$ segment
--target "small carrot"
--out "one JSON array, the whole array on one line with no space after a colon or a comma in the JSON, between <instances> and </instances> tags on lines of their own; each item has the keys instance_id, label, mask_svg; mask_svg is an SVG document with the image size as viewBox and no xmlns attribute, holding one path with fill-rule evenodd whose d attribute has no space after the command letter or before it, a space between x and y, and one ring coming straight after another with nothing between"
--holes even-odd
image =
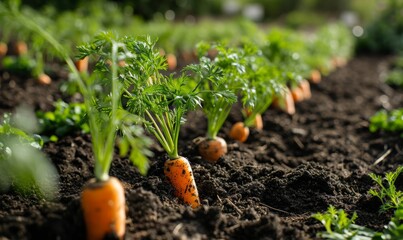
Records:
<instances>
[{"instance_id":1,"label":"small carrot","mask_svg":"<svg viewBox=\"0 0 403 240\"><path fill-rule=\"evenodd\" d=\"M28 50L28 48L27 44L23 41L17 41L15 44L14 48L16 55L21 56L27 54Z\"/></svg>"},{"instance_id":2,"label":"small carrot","mask_svg":"<svg viewBox=\"0 0 403 240\"><path fill-rule=\"evenodd\" d=\"M0 42L0 57L2 57L6 55L8 50L8 47L6 43L2 42Z\"/></svg>"},{"instance_id":3,"label":"small carrot","mask_svg":"<svg viewBox=\"0 0 403 240\"><path fill-rule=\"evenodd\" d=\"M345 66L347 62L345 58L336 56L337 57L333 57L332 60L332 65L335 67L333 68L337 68L344 67Z\"/></svg>"},{"instance_id":4,"label":"small carrot","mask_svg":"<svg viewBox=\"0 0 403 240\"><path fill-rule=\"evenodd\" d=\"M177 59L175 55L171 53L170 53L166 55L168 67L169 71L170 69L171 71L176 69L177 65Z\"/></svg>"},{"instance_id":5,"label":"small carrot","mask_svg":"<svg viewBox=\"0 0 403 240\"><path fill-rule=\"evenodd\" d=\"M315 69L311 71L310 76L310 80L311 82L316 84L320 83L322 78L321 75L320 71Z\"/></svg>"},{"instance_id":6,"label":"small carrot","mask_svg":"<svg viewBox=\"0 0 403 240\"><path fill-rule=\"evenodd\" d=\"M257 130L262 130L263 128L263 122L262 115L259 113L257 113L254 118L252 127L253 127ZM250 116L252 114L252 110L248 109L245 110L245 115L248 116Z\"/></svg>"},{"instance_id":7,"label":"small carrot","mask_svg":"<svg viewBox=\"0 0 403 240\"><path fill-rule=\"evenodd\" d=\"M84 73L88 71L88 65L89 61L88 60L88 56L87 56L83 58L76 61L75 60L75 65L78 71L82 73Z\"/></svg>"},{"instance_id":8,"label":"small carrot","mask_svg":"<svg viewBox=\"0 0 403 240\"><path fill-rule=\"evenodd\" d=\"M87 239L94 240L103 239L108 236L113 236L118 239L123 239L125 232L126 217L125 208L125 200L124 189L118 178L110 177L105 181L98 181L94 179L91 179L84 188L81 195L81 203L83 211L85 223L86 223Z\"/></svg>"},{"instance_id":9,"label":"small carrot","mask_svg":"<svg viewBox=\"0 0 403 240\"><path fill-rule=\"evenodd\" d=\"M262 115L260 114L256 114L254 122L254 126L256 130L262 130L263 128L263 122Z\"/></svg>"},{"instance_id":10,"label":"small carrot","mask_svg":"<svg viewBox=\"0 0 403 240\"><path fill-rule=\"evenodd\" d=\"M310 99L311 97L312 96L309 82L307 80L303 80L299 83L298 88L300 88L303 94L303 97L306 101L306 99Z\"/></svg>"},{"instance_id":11,"label":"small carrot","mask_svg":"<svg viewBox=\"0 0 403 240\"><path fill-rule=\"evenodd\" d=\"M179 198L184 202L189 205L193 208L195 208L201 205L198 192L196 185L191 167L188 160L185 158L180 156L175 159L171 159L167 160L164 164L164 173L167 177L172 185L175 189L175 195Z\"/></svg>"},{"instance_id":12,"label":"small carrot","mask_svg":"<svg viewBox=\"0 0 403 240\"><path fill-rule=\"evenodd\" d=\"M293 99L295 103L300 102L304 100L304 94L302 90L302 89L297 86L298 87L293 87L291 90L291 94Z\"/></svg>"},{"instance_id":13,"label":"small carrot","mask_svg":"<svg viewBox=\"0 0 403 240\"><path fill-rule=\"evenodd\" d=\"M249 128L242 122L236 122L232 127L230 131L229 136L233 139L241 142L245 142L247 139L249 135Z\"/></svg>"},{"instance_id":14,"label":"small carrot","mask_svg":"<svg viewBox=\"0 0 403 240\"><path fill-rule=\"evenodd\" d=\"M42 84L43 85L49 85L52 81L52 80L49 75L45 74L46 73L41 73L37 78L38 83Z\"/></svg>"},{"instance_id":15,"label":"small carrot","mask_svg":"<svg viewBox=\"0 0 403 240\"><path fill-rule=\"evenodd\" d=\"M227 145L226 141L222 138L221 137L217 137L213 139L206 138L201 141L198 145L198 149L199 153L202 157L204 159L212 163L213 163L217 162L220 157L224 156L227 152Z\"/></svg>"},{"instance_id":16,"label":"small carrot","mask_svg":"<svg viewBox=\"0 0 403 240\"><path fill-rule=\"evenodd\" d=\"M285 112L291 115L295 113L295 104L291 93L289 89L287 87L285 91L281 96L274 97L276 98L273 101L273 106L284 111Z\"/></svg>"}]
</instances>

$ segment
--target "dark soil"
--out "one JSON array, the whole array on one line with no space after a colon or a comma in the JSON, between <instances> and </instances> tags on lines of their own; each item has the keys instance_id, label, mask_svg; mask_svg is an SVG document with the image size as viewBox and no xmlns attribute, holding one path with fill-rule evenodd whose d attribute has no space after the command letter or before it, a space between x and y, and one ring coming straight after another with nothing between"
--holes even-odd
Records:
<instances>
[{"instance_id":1,"label":"dark soil","mask_svg":"<svg viewBox=\"0 0 403 240\"><path fill-rule=\"evenodd\" d=\"M357 57L345 67L336 70L317 85L312 86L313 98L297 105L297 113L291 116L271 108L264 115L264 130L260 132L254 130L246 143L238 143L228 139L229 153L216 164L212 165L202 160L195 150L193 140L203 134L206 124L202 112L189 113L188 122L181 131L180 153L190 159L203 206L195 210L180 203L173 195L173 191L163 173L163 161L167 158L156 145L154 149L155 155L150 161L151 167L147 176L141 176L128 160L116 157L110 174L121 179L125 186L128 210L127 239L315 239L317 233L324 230L319 222L311 218L312 214L325 211L329 205L344 209L349 213L356 211L359 217L356 223L379 230L389 221L390 214L379 214L380 202L366 193L374 184L367 174L371 172L381 174L393 170L403 163L403 141L398 135L368 132L368 118L381 108L394 108L403 106L403 91L386 86L380 77L390 62L389 57ZM32 197L23 197L11 192L0 194L0 238L11 239L84 239L85 231L79 201L80 191L87 180L93 176L93 160L91 150L90 136L77 134L62 138L56 143L49 143L43 148L60 173L60 191L56 200L50 202ZM63 80L59 80L50 86L41 86L30 80L2 73L0 97L0 112L10 111L23 102L43 110L51 109L53 100L61 97L57 85ZM234 109L220 136L225 137L232 123L240 119L241 115ZM374 166L375 161L388 151L386 158ZM400 178L396 185L402 189L403 182Z\"/></svg>"}]
</instances>

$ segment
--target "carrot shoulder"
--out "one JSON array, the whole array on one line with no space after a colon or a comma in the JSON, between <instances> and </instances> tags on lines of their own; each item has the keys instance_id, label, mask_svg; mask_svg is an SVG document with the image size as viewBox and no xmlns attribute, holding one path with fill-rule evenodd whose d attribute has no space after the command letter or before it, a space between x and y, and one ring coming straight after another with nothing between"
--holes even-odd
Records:
<instances>
[{"instance_id":1,"label":"carrot shoulder","mask_svg":"<svg viewBox=\"0 0 403 240\"><path fill-rule=\"evenodd\" d=\"M81 204L87 229L87 240L94 240L103 239L107 236L113 236L118 239L123 239L125 232L125 223L126 219L125 206L125 198L123 186L117 178L111 177L105 181L97 181L94 179L90 180L83 190L81 196Z\"/></svg>"},{"instance_id":2,"label":"carrot shoulder","mask_svg":"<svg viewBox=\"0 0 403 240\"><path fill-rule=\"evenodd\" d=\"M213 163L217 162L220 157L224 156L227 152L227 145L226 141L222 138L221 137L217 137L213 139L210 139L206 138L198 144L198 150L203 159L207 160L209 162Z\"/></svg>"},{"instance_id":3,"label":"carrot shoulder","mask_svg":"<svg viewBox=\"0 0 403 240\"><path fill-rule=\"evenodd\" d=\"M175 190L175 195L179 198L184 202L189 205L193 208L200 206L199 194L197 189L192 170L189 162L186 158L182 157L178 157L177 159L170 159L165 162L164 167L164 173L174 188Z\"/></svg>"}]
</instances>

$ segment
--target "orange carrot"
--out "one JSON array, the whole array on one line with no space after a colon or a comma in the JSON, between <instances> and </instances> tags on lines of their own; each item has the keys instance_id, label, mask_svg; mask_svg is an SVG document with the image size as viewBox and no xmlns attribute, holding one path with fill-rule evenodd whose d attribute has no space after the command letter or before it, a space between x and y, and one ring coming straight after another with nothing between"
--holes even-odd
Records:
<instances>
[{"instance_id":1,"label":"orange carrot","mask_svg":"<svg viewBox=\"0 0 403 240\"><path fill-rule=\"evenodd\" d=\"M170 69L171 71L176 69L177 65L177 59L175 55L171 53L170 53L166 55L168 67L169 71Z\"/></svg>"},{"instance_id":2,"label":"orange carrot","mask_svg":"<svg viewBox=\"0 0 403 240\"><path fill-rule=\"evenodd\" d=\"M302 93L303 93L303 98L306 99L310 99L311 97L312 96L309 82L306 80L302 80L299 84L298 88L300 88Z\"/></svg>"},{"instance_id":3,"label":"orange carrot","mask_svg":"<svg viewBox=\"0 0 403 240\"><path fill-rule=\"evenodd\" d=\"M213 139L204 138L198 145L198 149L199 153L202 157L204 159L212 163L213 163L217 162L220 157L224 156L227 152L227 144L226 142L223 138L217 137Z\"/></svg>"},{"instance_id":4,"label":"orange carrot","mask_svg":"<svg viewBox=\"0 0 403 240\"><path fill-rule=\"evenodd\" d=\"M332 60L332 65L335 67L333 68L337 68L344 67L345 66L347 62L345 58L336 56L337 57L333 57Z\"/></svg>"},{"instance_id":5,"label":"orange carrot","mask_svg":"<svg viewBox=\"0 0 403 240\"><path fill-rule=\"evenodd\" d=\"M297 87L295 87L291 89L291 94L293 99L295 103L300 102L304 100L304 94L301 88Z\"/></svg>"},{"instance_id":6,"label":"orange carrot","mask_svg":"<svg viewBox=\"0 0 403 240\"><path fill-rule=\"evenodd\" d=\"M52 81L52 80L47 74L43 73L41 73L37 78L38 83L42 84L43 85L49 85Z\"/></svg>"},{"instance_id":7,"label":"orange carrot","mask_svg":"<svg viewBox=\"0 0 403 240\"><path fill-rule=\"evenodd\" d=\"M322 78L321 75L320 71L319 71L315 69L311 71L310 76L310 80L311 82L316 84L320 83Z\"/></svg>"},{"instance_id":8,"label":"orange carrot","mask_svg":"<svg viewBox=\"0 0 403 240\"><path fill-rule=\"evenodd\" d=\"M6 43L2 42L0 42L0 57L2 57L6 55L8 50L8 47Z\"/></svg>"},{"instance_id":9,"label":"orange carrot","mask_svg":"<svg viewBox=\"0 0 403 240\"><path fill-rule=\"evenodd\" d=\"M192 170L189 162L186 158L182 157L178 157L177 159L170 159L165 162L164 167L164 173L174 188L175 190L175 195L179 198L184 202L189 205L193 208L195 208L201 205L197 188L195 182Z\"/></svg>"},{"instance_id":10,"label":"orange carrot","mask_svg":"<svg viewBox=\"0 0 403 240\"><path fill-rule=\"evenodd\" d=\"M263 120L261 114L257 113L255 116L254 122L253 123L253 127L257 130L262 130L263 128ZM245 110L245 115L248 116L250 116L252 112L252 110L248 109Z\"/></svg>"},{"instance_id":11,"label":"orange carrot","mask_svg":"<svg viewBox=\"0 0 403 240\"><path fill-rule=\"evenodd\" d=\"M28 50L27 44L23 41L17 41L15 44L14 48L16 55L20 56L23 55L27 54Z\"/></svg>"},{"instance_id":12,"label":"orange carrot","mask_svg":"<svg viewBox=\"0 0 403 240\"><path fill-rule=\"evenodd\" d=\"M84 188L81 195L81 204L87 229L87 239L92 240L103 239L108 236L113 236L118 239L123 239L125 232L125 224L126 218L124 189L118 178L110 177L105 181L96 181L95 179L91 179Z\"/></svg>"},{"instance_id":13,"label":"orange carrot","mask_svg":"<svg viewBox=\"0 0 403 240\"><path fill-rule=\"evenodd\" d=\"M75 60L75 65L78 71L82 73L84 73L88 71L88 65L89 63L88 56L87 56L83 58L76 61Z\"/></svg>"},{"instance_id":14,"label":"orange carrot","mask_svg":"<svg viewBox=\"0 0 403 240\"><path fill-rule=\"evenodd\" d=\"M229 136L233 139L241 142L245 142L247 139L249 135L249 128L242 122L236 122L232 127L230 131Z\"/></svg>"},{"instance_id":15,"label":"orange carrot","mask_svg":"<svg viewBox=\"0 0 403 240\"><path fill-rule=\"evenodd\" d=\"M272 105L277 108L282 110L287 113L291 115L295 113L295 104L291 93L289 89L287 87L286 89L282 96L278 96L274 98L273 103Z\"/></svg>"},{"instance_id":16,"label":"orange carrot","mask_svg":"<svg viewBox=\"0 0 403 240\"><path fill-rule=\"evenodd\" d=\"M263 122L262 115L260 114L256 114L256 116L254 122L254 126L256 130L262 130L263 128Z\"/></svg>"}]
</instances>

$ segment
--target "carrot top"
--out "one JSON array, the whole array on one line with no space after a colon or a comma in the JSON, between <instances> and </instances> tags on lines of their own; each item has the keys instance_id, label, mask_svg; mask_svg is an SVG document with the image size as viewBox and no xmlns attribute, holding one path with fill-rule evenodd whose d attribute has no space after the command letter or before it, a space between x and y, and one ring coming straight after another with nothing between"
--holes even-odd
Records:
<instances>
[{"instance_id":1,"label":"carrot top","mask_svg":"<svg viewBox=\"0 0 403 240\"><path fill-rule=\"evenodd\" d=\"M124 96L127 100L126 108L131 112L141 117L146 129L154 135L167 153L170 159L175 159L179 157L178 150L178 143L180 127L185 120L184 116L187 111L195 108L200 105L202 100L199 95L198 85L192 87L189 83L189 77L183 74L177 77L163 75L160 71L165 71L167 67L165 57L161 56L157 48L155 48L155 42L148 38L138 39L126 38L122 40L126 45L126 49L133 57L127 58L125 67L123 67L119 78L123 84L122 89Z\"/></svg>"}]
</instances>

